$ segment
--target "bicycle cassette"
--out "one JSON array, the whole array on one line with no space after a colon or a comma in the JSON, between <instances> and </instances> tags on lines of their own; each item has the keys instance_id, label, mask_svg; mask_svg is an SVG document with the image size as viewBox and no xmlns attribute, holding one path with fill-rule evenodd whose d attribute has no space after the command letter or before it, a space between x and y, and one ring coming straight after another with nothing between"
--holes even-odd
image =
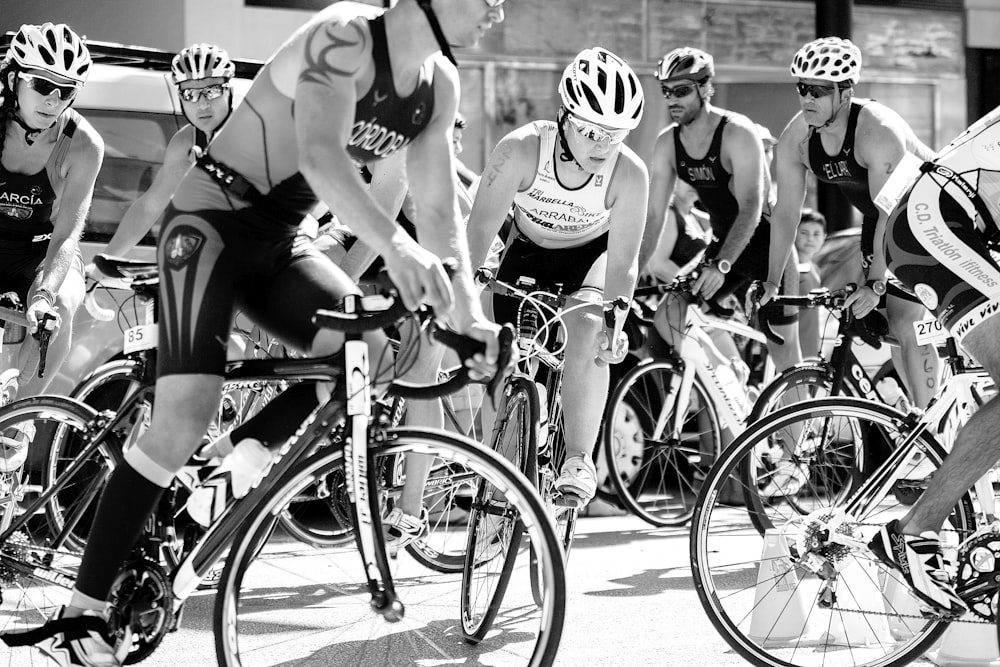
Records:
<instances>
[{"instance_id":1,"label":"bicycle cassette","mask_svg":"<svg viewBox=\"0 0 1000 667\"><path fill-rule=\"evenodd\" d=\"M991 623L996 623L998 606L998 586L1000 586L1000 526L995 526L988 532L973 536L963 543L958 554L958 570L956 592L968 605L971 611L981 618Z\"/></svg>"}]
</instances>

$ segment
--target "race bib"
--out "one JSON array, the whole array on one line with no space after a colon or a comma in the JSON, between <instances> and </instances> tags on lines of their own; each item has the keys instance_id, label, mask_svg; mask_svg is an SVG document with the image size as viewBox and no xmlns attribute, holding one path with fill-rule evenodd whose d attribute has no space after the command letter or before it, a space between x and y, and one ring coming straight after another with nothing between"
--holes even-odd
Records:
<instances>
[{"instance_id":1,"label":"race bib","mask_svg":"<svg viewBox=\"0 0 1000 667\"><path fill-rule=\"evenodd\" d=\"M929 344L936 345L944 341L948 338L949 334L948 330L944 328L936 318L931 317L920 321L915 321L913 324L916 337L916 343L919 345L925 345Z\"/></svg>"},{"instance_id":2,"label":"race bib","mask_svg":"<svg viewBox=\"0 0 1000 667\"><path fill-rule=\"evenodd\" d=\"M146 325L137 325L126 330L124 334L123 349L126 354L154 348L157 346L158 331L156 323Z\"/></svg>"}]
</instances>

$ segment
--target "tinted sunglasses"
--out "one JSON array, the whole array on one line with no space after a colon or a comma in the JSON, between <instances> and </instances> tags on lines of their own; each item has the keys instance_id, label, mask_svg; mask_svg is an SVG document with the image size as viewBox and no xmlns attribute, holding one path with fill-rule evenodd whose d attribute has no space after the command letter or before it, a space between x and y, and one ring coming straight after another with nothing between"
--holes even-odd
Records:
<instances>
[{"instance_id":1,"label":"tinted sunglasses","mask_svg":"<svg viewBox=\"0 0 1000 667\"><path fill-rule=\"evenodd\" d=\"M47 97L55 91L61 101L66 101L71 99L79 92L80 86L71 84L65 85L57 84L50 80L41 76L23 73L19 73L19 77L25 81L29 87L43 97Z\"/></svg>"},{"instance_id":2,"label":"tinted sunglasses","mask_svg":"<svg viewBox=\"0 0 1000 667\"><path fill-rule=\"evenodd\" d=\"M677 98L678 99L686 97L694 92L697 87L696 84L685 84L670 88L665 85L661 85L661 91L665 99Z\"/></svg>"},{"instance_id":3,"label":"tinted sunglasses","mask_svg":"<svg viewBox=\"0 0 1000 667\"><path fill-rule=\"evenodd\" d=\"M629 129L608 129L578 118L572 115L567 115L568 119L578 133L586 139L597 142L608 141L612 144L618 144L624 141L629 133Z\"/></svg>"},{"instance_id":4,"label":"tinted sunglasses","mask_svg":"<svg viewBox=\"0 0 1000 667\"><path fill-rule=\"evenodd\" d=\"M223 95L228 86L225 84L216 84L205 87L181 89L179 92L180 98L189 103L194 103L198 101L203 97L209 101L217 99Z\"/></svg>"},{"instance_id":5,"label":"tinted sunglasses","mask_svg":"<svg viewBox=\"0 0 1000 667\"><path fill-rule=\"evenodd\" d=\"M804 97L808 95L814 98L821 98L832 94L836 88L836 86L830 86L815 84L809 84L798 82L796 85L797 91L799 96Z\"/></svg>"}]
</instances>

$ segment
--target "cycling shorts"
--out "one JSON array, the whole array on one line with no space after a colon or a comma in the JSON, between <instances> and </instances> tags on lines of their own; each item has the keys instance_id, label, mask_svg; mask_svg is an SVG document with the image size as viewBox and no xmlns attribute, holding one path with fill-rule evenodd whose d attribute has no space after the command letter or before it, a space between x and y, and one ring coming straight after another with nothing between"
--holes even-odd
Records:
<instances>
[{"instance_id":1,"label":"cycling shorts","mask_svg":"<svg viewBox=\"0 0 1000 667\"><path fill-rule=\"evenodd\" d=\"M587 288L603 293L604 284L585 284L586 277L598 259L607 252L608 232L581 246L572 248L552 249L542 248L519 236L510 241L504 251L497 274L499 280L514 284L521 275L534 278L539 289L553 289L560 284L564 294L572 294L582 289ZM494 321L498 323L516 323L519 300L511 297L493 295Z\"/></svg>"},{"instance_id":2,"label":"cycling shorts","mask_svg":"<svg viewBox=\"0 0 1000 667\"><path fill-rule=\"evenodd\" d=\"M292 225L275 220L251 207L238 210L205 210L182 212L169 206L158 249L161 286L160 305L158 375L195 374L223 375L233 314L239 308L259 326L285 344L306 352L319 329L311 320L317 308L335 308L346 294L359 292L349 278Z\"/></svg>"},{"instance_id":3,"label":"cycling shorts","mask_svg":"<svg viewBox=\"0 0 1000 667\"><path fill-rule=\"evenodd\" d=\"M958 343L978 324L1000 312L1000 268L989 252L984 232L975 227L971 205L961 203L945 191L930 174L922 174L889 217L886 230L886 252L889 269L899 281L912 291L951 333Z\"/></svg>"}]
</instances>

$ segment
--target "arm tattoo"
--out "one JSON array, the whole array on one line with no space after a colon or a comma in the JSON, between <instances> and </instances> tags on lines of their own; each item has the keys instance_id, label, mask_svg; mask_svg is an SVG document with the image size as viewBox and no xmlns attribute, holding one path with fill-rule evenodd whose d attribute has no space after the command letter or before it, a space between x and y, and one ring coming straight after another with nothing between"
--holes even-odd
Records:
<instances>
[{"instance_id":1,"label":"arm tattoo","mask_svg":"<svg viewBox=\"0 0 1000 667\"><path fill-rule=\"evenodd\" d=\"M885 162L886 169L885 173L887 174L891 174L894 170L894 166L891 162L887 162L886 164Z\"/></svg>"},{"instance_id":2,"label":"arm tattoo","mask_svg":"<svg viewBox=\"0 0 1000 667\"><path fill-rule=\"evenodd\" d=\"M499 148L499 158L495 163L491 163L489 171L486 177L488 186L492 186L494 182L502 173L503 167L508 161L512 159L512 149L510 145L506 144Z\"/></svg>"},{"instance_id":3,"label":"arm tattoo","mask_svg":"<svg viewBox=\"0 0 1000 667\"><path fill-rule=\"evenodd\" d=\"M357 33L357 40L344 39L334 33L336 26L330 25L319 25L308 38L304 49L305 53L305 65L299 76L299 81L323 84L330 80L331 76L352 77L358 69L346 70L335 65L340 55L347 49L353 49L364 46L366 38L358 25L351 23L350 27Z\"/></svg>"}]
</instances>

